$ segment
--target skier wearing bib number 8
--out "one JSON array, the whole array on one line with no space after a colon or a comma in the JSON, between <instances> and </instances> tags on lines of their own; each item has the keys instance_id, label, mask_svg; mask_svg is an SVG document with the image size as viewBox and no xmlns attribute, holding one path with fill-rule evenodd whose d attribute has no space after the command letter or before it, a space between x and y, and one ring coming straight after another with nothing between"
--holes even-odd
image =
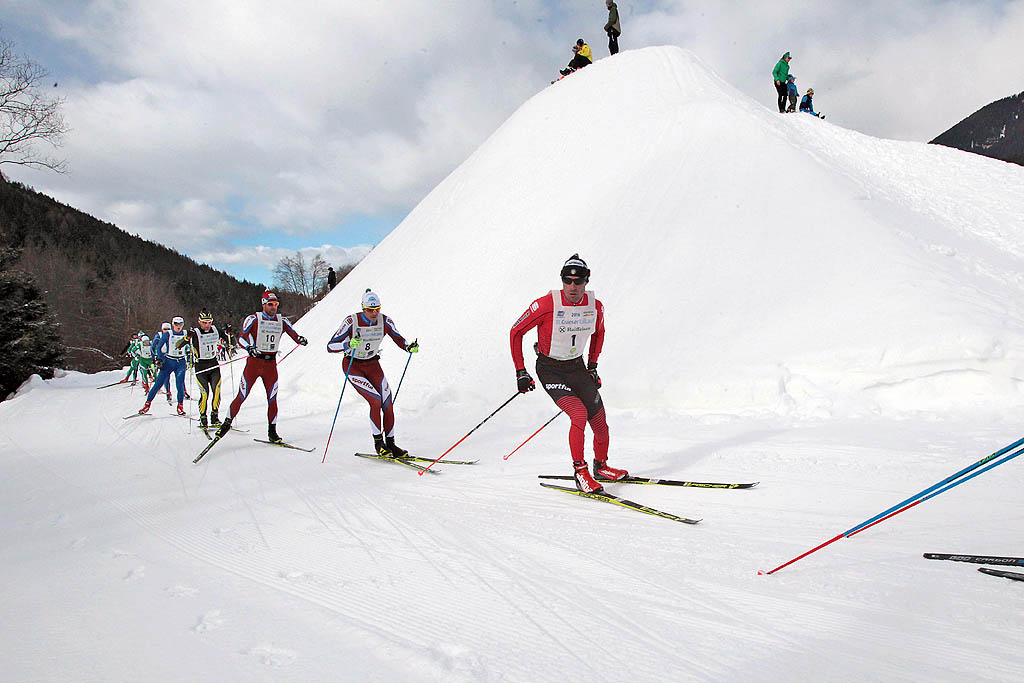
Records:
<instances>
[{"instance_id":1,"label":"skier wearing bib number 8","mask_svg":"<svg viewBox=\"0 0 1024 683\"><path fill-rule=\"evenodd\" d=\"M268 442L283 443L276 430L278 411L277 399L278 389L278 375L276 361L282 337L286 334L303 347L309 342L297 333L287 319L277 313L279 302L275 294L268 290L262 295L262 311L247 317L238 338L238 343L249 355L240 381L238 393L229 406L228 415L221 424L216 436L223 437L230 430L232 421L258 378L262 379L268 400Z\"/></svg>"},{"instance_id":2,"label":"skier wearing bib number 8","mask_svg":"<svg viewBox=\"0 0 1024 683\"><path fill-rule=\"evenodd\" d=\"M587 287L591 271L577 253L565 262L560 272L563 287L536 299L513 326L510 333L511 350L520 394L535 389L534 381L525 368L522 341L528 331L537 326L538 333L536 373L544 388L557 406L570 417L569 445L573 463L576 486L581 491L591 493L600 492L604 489L591 473L584 458L585 425L589 422L593 433L594 475L607 480L619 480L629 475L626 470L610 467L607 462L609 439L604 407L599 392L601 381L596 369L605 334L603 305ZM584 364L583 356L589 340L588 362Z\"/></svg>"},{"instance_id":3,"label":"skier wearing bib number 8","mask_svg":"<svg viewBox=\"0 0 1024 683\"><path fill-rule=\"evenodd\" d=\"M420 350L416 340L410 343L399 333L392 320L380 312L381 302L377 294L367 289L362 298L362 311L346 317L327 345L328 353L345 353L342 366L351 384L369 404L369 415L372 426L375 453L387 457L403 457L409 455L407 451L396 445L394 435L395 420L392 394L379 362L379 349L385 335L390 337L396 345L409 353L416 353Z\"/></svg>"}]
</instances>

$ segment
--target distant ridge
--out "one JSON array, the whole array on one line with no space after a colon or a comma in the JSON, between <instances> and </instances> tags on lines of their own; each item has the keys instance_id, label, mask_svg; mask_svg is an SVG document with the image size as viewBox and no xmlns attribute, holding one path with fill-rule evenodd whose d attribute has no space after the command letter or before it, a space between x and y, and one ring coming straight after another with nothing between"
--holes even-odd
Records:
<instances>
[{"instance_id":1,"label":"distant ridge","mask_svg":"<svg viewBox=\"0 0 1024 683\"><path fill-rule=\"evenodd\" d=\"M161 245L140 238L16 182L0 180L0 245L24 249L20 264L47 293L47 302L60 323L70 369L89 371L121 366L117 357L131 333L141 329L151 334L172 315L182 315L191 322L202 307L211 309L220 323L237 325L257 306L263 285L239 280Z\"/></svg>"},{"instance_id":2,"label":"distant ridge","mask_svg":"<svg viewBox=\"0 0 1024 683\"><path fill-rule=\"evenodd\" d=\"M1024 92L991 102L932 140L931 143L950 147L1017 164L1024 165Z\"/></svg>"}]
</instances>

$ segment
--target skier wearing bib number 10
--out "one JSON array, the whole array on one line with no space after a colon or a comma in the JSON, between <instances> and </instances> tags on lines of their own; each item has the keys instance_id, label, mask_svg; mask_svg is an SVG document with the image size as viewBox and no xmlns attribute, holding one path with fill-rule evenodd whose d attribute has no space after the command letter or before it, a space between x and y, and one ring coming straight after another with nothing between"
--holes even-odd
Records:
<instances>
[{"instance_id":1,"label":"skier wearing bib number 10","mask_svg":"<svg viewBox=\"0 0 1024 683\"><path fill-rule=\"evenodd\" d=\"M395 420L392 394L379 362L379 348L386 334L398 346L409 353L416 353L420 350L416 340L410 343L399 333L392 320L380 312L381 302L377 294L367 289L362 298L362 311L346 317L327 345L328 353L345 353L342 366L351 384L369 404L369 415L372 426L375 452L379 456L400 458L408 455L408 451L396 445L394 435Z\"/></svg>"},{"instance_id":2,"label":"skier wearing bib number 10","mask_svg":"<svg viewBox=\"0 0 1024 683\"><path fill-rule=\"evenodd\" d=\"M304 346L309 342L297 333L287 319L277 313L279 302L275 294L268 290L262 295L262 311L247 317L238 338L238 343L249 355L240 381L238 393L229 406L228 414L217 431L217 437L223 437L230 430L232 421L258 378L262 379L268 400L268 440L272 443L283 443L282 438L277 434L276 427L278 412L277 398L278 390L278 376L276 359L282 337L285 333L298 344Z\"/></svg>"},{"instance_id":3,"label":"skier wearing bib number 10","mask_svg":"<svg viewBox=\"0 0 1024 683\"><path fill-rule=\"evenodd\" d=\"M565 262L560 272L563 286L535 300L511 329L510 336L512 357L517 373L518 390L521 394L536 388L533 379L525 368L522 341L528 331L537 326L538 334L536 373L544 388L557 406L570 417L569 443L577 489L589 493L602 493L603 488L594 475L602 479L615 481L628 477L628 471L608 466L607 460L609 439L604 407L599 392L601 381L596 369L605 334L603 304L586 288L590 275L589 267L576 253ZM589 422L593 432L594 472L592 476L584 457L585 426ZM584 365L583 356L589 339L588 363Z\"/></svg>"}]
</instances>

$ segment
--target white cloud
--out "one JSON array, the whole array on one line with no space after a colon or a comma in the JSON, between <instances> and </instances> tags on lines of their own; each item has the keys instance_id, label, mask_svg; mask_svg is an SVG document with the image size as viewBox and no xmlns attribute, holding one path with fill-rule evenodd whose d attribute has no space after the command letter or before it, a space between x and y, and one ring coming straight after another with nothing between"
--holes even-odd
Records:
<instances>
[{"instance_id":1,"label":"white cloud","mask_svg":"<svg viewBox=\"0 0 1024 683\"><path fill-rule=\"evenodd\" d=\"M10 0L19 22L49 27L55 55L73 49L93 60L92 77L75 82L58 74L72 131L64 149L73 173L59 179L17 169L12 175L121 227L194 255L217 254L223 263L239 238L261 230L344 241L328 229L360 216L403 215L569 60L572 40L584 35L600 58L607 54L601 27L606 17L603 1L483 3L478 0L387 0L347 3L265 0L93 0L85 4L32 0ZM689 48L740 89L772 108L771 70L782 51L790 50L800 87L815 86L818 106L834 122L875 135L926 141L987 102L1011 94L1024 79L1015 40L1024 32L1024 1L963 3L922 1L807 4L793 0L698 3L687 0L619 1L623 26L622 49L669 43ZM602 112L566 112L567 116L600 117ZM32 55L45 65L47 54Z\"/></svg>"}]
</instances>

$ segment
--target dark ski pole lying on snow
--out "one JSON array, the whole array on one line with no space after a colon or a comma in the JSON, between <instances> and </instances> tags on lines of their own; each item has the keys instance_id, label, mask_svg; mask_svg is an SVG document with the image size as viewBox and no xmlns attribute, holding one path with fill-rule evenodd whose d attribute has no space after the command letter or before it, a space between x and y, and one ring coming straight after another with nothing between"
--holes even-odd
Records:
<instances>
[{"instance_id":1,"label":"dark ski pole lying on snow","mask_svg":"<svg viewBox=\"0 0 1024 683\"><path fill-rule=\"evenodd\" d=\"M423 471L417 472L420 477L435 464L443 458L460 444L474 432L513 400L521 394L518 391L508 399L482 421L426 467Z\"/></svg>"},{"instance_id":2,"label":"dark ski pole lying on snow","mask_svg":"<svg viewBox=\"0 0 1024 683\"><path fill-rule=\"evenodd\" d=\"M771 570L766 572L757 572L761 574L772 574L793 563L842 538L851 536L888 519L926 500L942 493L1024 453L1024 449L1016 451L999 460L995 459L1024 444L1023 438L970 465L880 513ZM987 463L992 463L983 467Z\"/></svg>"},{"instance_id":3,"label":"dark ski pole lying on snow","mask_svg":"<svg viewBox=\"0 0 1024 683\"><path fill-rule=\"evenodd\" d=\"M563 411L561 410L546 422L511 452L503 457L503 460L507 460L517 451L522 447L542 430L561 415Z\"/></svg>"}]
</instances>

